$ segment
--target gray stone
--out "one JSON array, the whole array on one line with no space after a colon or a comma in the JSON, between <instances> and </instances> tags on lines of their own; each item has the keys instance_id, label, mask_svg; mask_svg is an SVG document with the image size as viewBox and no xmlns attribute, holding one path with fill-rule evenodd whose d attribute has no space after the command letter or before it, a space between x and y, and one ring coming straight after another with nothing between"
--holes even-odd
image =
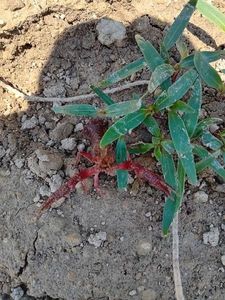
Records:
<instances>
[{"instance_id":1,"label":"gray stone","mask_svg":"<svg viewBox=\"0 0 225 300\"><path fill-rule=\"evenodd\" d=\"M71 123L67 122L62 122L64 123L58 123L56 127L50 132L50 138L54 141L58 141L58 142L63 140L64 139L69 137L69 136L73 131L73 125Z\"/></svg>"},{"instance_id":2,"label":"gray stone","mask_svg":"<svg viewBox=\"0 0 225 300\"><path fill-rule=\"evenodd\" d=\"M101 19L98 23L96 27L96 29L98 33L98 40L99 40L101 44L108 46L109 46L115 42L117 42L117 44L120 44L126 37L126 29L124 25L120 22L114 20L106 19Z\"/></svg>"},{"instance_id":3,"label":"gray stone","mask_svg":"<svg viewBox=\"0 0 225 300\"><path fill-rule=\"evenodd\" d=\"M63 160L61 155L55 152L51 152L48 150L41 149L37 149L35 152L39 160L39 166L41 171L45 173L50 175L51 173L51 171L56 171L60 169L63 165Z\"/></svg>"},{"instance_id":4,"label":"gray stone","mask_svg":"<svg viewBox=\"0 0 225 300\"><path fill-rule=\"evenodd\" d=\"M207 194L203 191L199 191L195 193L194 192L193 198L195 202L200 203L204 203L208 201L208 194Z\"/></svg>"},{"instance_id":5,"label":"gray stone","mask_svg":"<svg viewBox=\"0 0 225 300\"><path fill-rule=\"evenodd\" d=\"M142 298L140 299L145 300L156 300L156 293L155 291L151 289L148 289L142 292Z\"/></svg>"},{"instance_id":6,"label":"gray stone","mask_svg":"<svg viewBox=\"0 0 225 300\"><path fill-rule=\"evenodd\" d=\"M225 193L225 184L219 184L221 185L217 185L214 190L220 193Z\"/></svg>"},{"instance_id":7,"label":"gray stone","mask_svg":"<svg viewBox=\"0 0 225 300\"><path fill-rule=\"evenodd\" d=\"M6 153L6 152L3 146L0 146L0 158L4 157Z\"/></svg>"},{"instance_id":8,"label":"gray stone","mask_svg":"<svg viewBox=\"0 0 225 300\"><path fill-rule=\"evenodd\" d=\"M24 130L31 129L35 128L35 127L38 123L38 119L34 116L30 119L26 119L22 124L21 129Z\"/></svg>"},{"instance_id":9,"label":"gray stone","mask_svg":"<svg viewBox=\"0 0 225 300\"><path fill-rule=\"evenodd\" d=\"M15 287L17 288L12 289L12 291L10 295L11 296L13 300L21 300L21 298L22 298L24 294L24 290L20 287Z\"/></svg>"},{"instance_id":10,"label":"gray stone","mask_svg":"<svg viewBox=\"0 0 225 300\"><path fill-rule=\"evenodd\" d=\"M25 161L25 159L19 158L18 158L14 160L14 164L15 164L17 168L21 169L24 165Z\"/></svg>"},{"instance_id":11,"label":"gray stone","mask_svg":"<svg viewBox=\"0 0 225 300\"><path fill-rule=\"evenodd\" d=\"M83 123L78 123L75 127L74 131L76 132L81 131L84 129Z\"/></svg>"},{"instance_id":12,"label":"gray stone","mask_svg":"<svg viewBox=\"0 0 225 300\"><path fill-rule=\"evenodd\" d=\"M151 245L150 241L145 240L141 240L141 242L140 240L137 246L137 254L140 256L144 256L150 254L150 253L152 249L152 243Z\"/></svg>"},{"instance_id":13,"label":"gray stone","mask_svg":"<svg viewBox=\"0 0 225 300\"><path fill-rule=\"evenodd\" d=\"M76 145L76 139L74 138L66 138L61 141L61 147L65 150L67 150L71 151L75 149Z\"/></svg>"},{"instance_id":14,"label":"gray stone","mask_svg":"<svg viewBox=\"0 0 225 300\"><path fill-rule=\"evenodd\" d=\"M225 255L222 255L221 257L221 261L224 266L225 266Z\"/></svg>"},{"instance_id":15,"label":"gray stone","mask_svg":"<svg viewBox=\"0 0 225 300\"><path fill-rule=\"evenodd\" d=\"M49 187L45 185L42 185L39 190L40 195L43 197L48 196L46 197L50 196L51 192Z\"/></svg>"},{"instance_id":16,"label":"gray stone","mask_svg":"<svg viewBox=\"0 0 225 300\"><path fill-rule=\"evenodd\" d=\"M203 234L203 243L206 245L210 245L214 247L218 245L219 241L219 229L216 227L214 227L210 229L210 231Z\"/></svg>"},{"instance_id":17,"label":"gray stone","mask_svg":"<svg viewBox=\"0 0 225 300\"><path fill-rule=\"evenodd\" d=\"M79 233L74 231L70 232L69 232L65 234L64 239L67 244L71 247L74 247L80 245L81 241L81 237Z\"/></svg>"},{"instance_id":18,"label":"gray stone","mask_svg":"<svg viewBox=\"0 0 225 300\"><path fill-rule=\"evenodd\" d=\"M52 193L56 191L56 190L60 188L63 182L63 181L62 177L58 174L56 174L52 176L50 181L49 182L50 189Z\"/></svg>"},{"instance_id":19,"label":"gray stone","mask_svg":"<svg viewBox=\"0 0 225 300\"><path fill-rule=\"evenodd\" d=\"M84 150L85 149L85 145L82 143L78 145L77 148L79 152Z\"/></svg>"},{"instance_id":20,"label":"gray stone","mask_svg":"<svg viewBox=\"0 0 225 300\"><path fill-rule=\"evenodd\" d=\"M137 292L136 290L132 290L129 292L129 296L134 296L138 293Z\"/></svg>"},{"instance_id":21,"label":"gray stone","mask_svg":"<svg viewBox=\"0 0 225 300\"><path fill-rule=\"evenodd\" d=\"M95 248L97 248L101 246L104 241L106 241L107 237L107 236L106 232L103 232L101 231L95 234L91 234L88 239L88 241L90 244L95 246Z\"/></svg>"}]
</instances>

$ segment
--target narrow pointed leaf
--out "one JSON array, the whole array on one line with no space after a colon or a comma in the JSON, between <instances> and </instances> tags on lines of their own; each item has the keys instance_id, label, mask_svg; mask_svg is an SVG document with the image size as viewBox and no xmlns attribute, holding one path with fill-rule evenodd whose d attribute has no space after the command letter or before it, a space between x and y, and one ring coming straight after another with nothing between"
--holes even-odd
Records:
<instances>
[{"instance_id":1,"label":"narrow pointed leaf","mask_svg":"<svg viewBox=\"0 0 225 300\"><path fill-rule=\"evenodd\" d=\"M93 117L97 116L97 110L94 106L87 104L70 104L72 105L57 106L53 107L53 111L56 113L61 113L66 115L81 116L88 116Z\"/></svg>"},{"instance_id":2,"label":"narrow pointed leaf","mask_svg":"<svg viewBox=\"0 0 225 300\"><path fill-rule=\"evenodd\" d=\"M176 47L181 57L181 59L183 59L189 55L189 52L187 46L184 41L183 41L181 37L177 40L176 45Z\"/></svg>"},{"instance_id":3,"label":"narrow pointed leaf","mask_svg":"<svg viewBox=\"0 0 225 300\"><path fill-rule=\"evenodd\" d=\"M201 53L202 52L196 52L194 56L194 61L195 67L197 70L199 74L202 79L208 86L219 90L223 90L223 85L224 87L222 80L219 75L217 71L210 65Z\"/></svg>"},{"instance_id":4,"label":"narrow pointed leaf","mask_svg":"<svg viewBox=\"0 0 225 300\"><path fill-rule=\"evenodd\" d=\"M208 118L204 119L198 123L194 132L192 136L192 138L197 138L202 135L203 131L211 125L215 123L219 123L224 120L217 118Z\"/></svg>"},{"instance_id":5,"label":"narrow pointed leaf","mask_svg":"<svg viewBox=\"0 0 225 300\"><path fill-rule=\"evenodd\" d=\"M224 165L225 163L225 152L224 150L222 154L223 155Z\"/></svg>"},{"instance_id":6,"label":"narrow pointed leaf","mask_svg":"<svg viewBox=\"0 0 225 300\"><path fill-rule=\"evenodd\" d=\"M175 150L172 140L163 140L161 143L162 146L165 151L169 154L174 154Z\"/></svg>"},{"instance_id":7,"label":"narrow pointed leaf","mask_svg":"<svg viewBox=\"0 0 225 300\"><path fill-rule=\"evenodd\" d=\"M192 15L195 10L195 5L197 4L193 2L195 1L189 1L184 7L183 9L177 17L172 25L167 32L163 40L163 44L166 50L167 50L171 49L182 34L188 23Z\"/></svg>"},{"instance_id":8,"label":"narrow pointed leaf","mask_svg":"<svg viewBox=\"0 0 225 300\"><path fill-rule=\"evenodd\" d=\"M105 104L109 105L114 104L114 101L106 94L99 88L94 86L95 85L91 85L91 89L96 93Z\"/></svg>"},{"instance_id":9,"label":"narrow pointed leaf","mask_svg":"<svg viewBox=\"0 0 225 300\"><path fill-rule=\"evenodd\" d=\"M225 32L225 15L219 10L216 7L209 3L205 0L198 0L197 6L196 6L197 8L200 12L202 14L211 22L212 22Z\"/></svg>"},{"instance_id":10,"label":"narrow pointed leaf","mask_svg":"<svg viewBox=\"0 0 225 300\"><path fill-rule=\"evenodd\" d=\"M211 164L215 158L213 156L209 156L205 158L204 158L197 163L196 165L196 169L197 173L199 173L206 169L207 168L211 167Z\"/></svg>"},{"instance_id":11,"label":"narrow pointed leaf","mask_svg":"<svg viewBox=\"0 0 225 300\"><path fill-rule=\"evenodd\" d=\"M132 154L143 154L153 149L154 148L154 144L150 143L138 143L133 145L132 145L130 149L129 148L129 153Z\"/></svg>"},{"instance_id":12,"label":"narrow pointed leaf","mask_svg":"<svg viewBox=\"0 0 225 300\"><path fill-rule=\"evenodd\" d=\"M185 125L182 119L178 114L171 111L169 113L169 128L173 143L179 158L188 177L190 182L194 185L198 184L197 183L197 179L195 165L194 159L192 151L192 147L190 141Z\"/></svg>"},{"instance_id":13,"label":"narrow pointed leaf","mask_svg":"<svg viewBox=\"0 0 225 300\"><path fill-rule=\"evenodd\" d=\"M124 140L124 138L120 138L117 142L116 147L116 161L117 163L121 163L127 160L127 149L126 144ZM117 175L117 185L119 190L128 188L127 187L128 181L128 171L124 170L118 170L116 171Z\"/></svg>"},{"instance_id":14,"label":"narrow pointed leaf","mask_svg":"<svg viewBox=\"0 0 225 300\"><path fill-rule=\"evenodd\" d=\"M161 136L161 129L160 131L159 125L154 117L150 116L147 116L145 120L144 121L145 126L146 126L148 131L154 136L159 137Z\"/></svg>"},{"instance_id":15,"label":"narrow pointed leaf","mask_svg":"<svg viewBox=\"0 0 225 300\"><path fill-rule=\"evenodd\" d=\"M163 92L157 99L155 103L155 106L157 110L161 110L169 107L175 103L176 101L181 99L188 91L194 83L198 76L197 72L193 69L191 69L184 74L174 83L170 86L167 92Z\"/></svg>"},{"instance_id":16,"label":"narrow pointed leaf","mask_svg":"<svg viewBox=\"0 0 225 300\"><path fill-rule=\"evenodd\" d=\"M171 65L167 64L164 64L157 66L153 72L148 85L148 89L149 93L153 93L159 86L169 78L172 76L175 71L173 67Z\"/></svg>"},{"instance_id":17,"label":"narrow pointed leaf","mask_svg":"<svg viewBox=\"0 0 225 300\"><path fill-rule=\"evenodd\" d=\"M99 114L102 115L113 118L116 117L127 115L131 113L136 111L141 108L141 103L142 105L141 99L137 100L139 101L135 100L128 101L116 103L108 106L103 110L99 111Z\"/></svg>"},{"instance_id":18,"label":"narrow pointed leaf","mask_svg":"<svg viewBox=\"0 0 225 300\"><path fill-rule=\"evenodd\" d=\"M185 112L185 113L182 118L184 122L188 132L189 136L191 137L193 134L197 125L198 120L200 112L202 101L202 89L201 82L199 78L197 78L194 84L192 89L192 93L190 99L188 100L188 104L193 110L193 112Z\"/></svg>"},{"instance_id":19,"label":"narrow pointed leaf","mask_svg":"<svg viewBox=\"0 0 225 300\"><path fill-rule=\"evenodd\" d=\"M203 145L213 150L217 150L222 147L223 143L209 132L210 131L205 131L202 136L202 141Z\"/></svg>"},{"instance_id":20,"label":"narrow pointed leaf","mask_svg":"<svg viewBox=\"0 0 225 300\"><path fill-rule=\"evenodd\" d=\"M128 64L124 66L124 67L108 76L107 78L98 84L98 85L100 88L104 88L110 85L112 85L122 80L143 69L146 65L144 58L141 58Z\"/></svg>"},{"instance_id":21,"label":"narrow pointed leaf","mask_svg":"<svg viewBox=\"0 0 225 300\"><path fill-rule=\"evenodd\" d=\"M188 104L183 101L179 100L171 107L171 110L180 112L189 113L194 113L194 109Z\"/></svg>"},{"instance_id":22,"label":"narrow pointed leaf","mask_svg":"<svg viewBox=\"0 0 225 300\"><path fill-rule=\"evenodd\" d=\"M140 49L143 54L147 65L152 72L154 71L156 67L164 63L164 61L163 59L158 52L150 42L145 40L139 35L135 35L136 41Z\"/></svg>"},{"instance_id":23,"label":"narrow pointed leaf","mask_svg":"<svg viewBox=\"0 0 225 300\"><path fill-rule=\"evenodd\" d=\"M225 50L218 50L214 51L202 51L201 54L208 63L216 61L224 57L225 55ZM182 68L187 68L194 67L194 54L190 55L180 61L179 66Z\"/></svg>"},{"instance_id":24,"label":"narrow pointed leaf","mask_svg":"<svg viewBox=\"0 0 225 300\"><path fill-rule=\"evenodd\" d=\"M195 145L193 149L194 153L202 159L206 159L212 157L214 158L210 165L210 168L216 173L224 180L225 180L225 170L224 168L217 159L215 159L213 155L206 150L206 149L201 146L197 145Z\"/></svg>"},{"instance_id":25,"label":"narrow pointed leaf","mask_svg":"<svg viewBox=\"0 0 225 300\"><path fill-rule=\"evenodd\" d=\"M161 164L162 168L163 175L166 182L168 184L175 190L177 189L177 182L175 165L174 163L173 156L167 152L163 149L161 151L161 155L159 160Z\"/></svg>"},{"instance_id":26,"label":"narrow pointed leaf","mask_svg":"<svg viewBox=\"0 0 225 300\"><path fill-rule=\"evenodd\" d=\"M122 118L117 121L110 127L108 129L103 136L100 142L100 147L104 148L105 147L110 144L121 136L122 136L128 133L132 130L137 127L143 122L146 117L146 113L142 110L138 111L130 114Z\"/></svg>"}]
</instances>

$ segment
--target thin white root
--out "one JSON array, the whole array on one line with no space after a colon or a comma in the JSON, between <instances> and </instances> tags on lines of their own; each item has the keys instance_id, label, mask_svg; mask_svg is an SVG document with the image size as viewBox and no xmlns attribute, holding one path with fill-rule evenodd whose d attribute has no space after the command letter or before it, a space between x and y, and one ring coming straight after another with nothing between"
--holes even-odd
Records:
<instances>
[{"instance_id":1,"label":"thin white root","mask_svg":"<svg viewBox=\"0 0 225 300\"><path fill-rule=\"evenodd\" d=\"M178 300L182 300L186 299L184 297L182 284L181 277L179 262L179 244L178 225L178 213L176 213L176 215L173 221L172 226L173 244L172 242L173 260L173 269L174 279L175 291L176 299Z\"/></svg>"},{"instance_id":2,"label":"thin white root","mask_svg":"<svg viewBox=\"0 0 225 300\"><path fill-rule=\"evenodd\" d=\"M69 102L73 102L81 100L86 100L91 99L97 97L97 95L93 93L81 95L70 97L65 98L51 97L42 97L38 96L28 95L22 92L18 89L13 87L2 80L0 78L0 86L1 86L9 92L13 94L17 97L19 97L29 102L59 102L64 103ZM148 84L148 80L140 80L138 81L137 81L125 84L124 85L109 89L105 89L104 92L107 94L111 94L125 90L134 87Z\"/></svg>"}]
</instances>

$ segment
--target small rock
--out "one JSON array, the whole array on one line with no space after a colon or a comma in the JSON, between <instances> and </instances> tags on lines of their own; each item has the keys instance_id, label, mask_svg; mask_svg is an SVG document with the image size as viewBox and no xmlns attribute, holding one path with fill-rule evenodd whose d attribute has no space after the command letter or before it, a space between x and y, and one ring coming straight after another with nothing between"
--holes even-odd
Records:
<instances>
[{"instance_id":1,"label":"small rock","mask_svg":"<svg viewBox=\"0 0 225 300\"><path fill-rule=\"evenodd\" d=\"M204 203L208 201L208 194L207 194L203 191L200 191L196 192L193 196L194 201L198 203Z\"/></svg>"},{"instance_id":2,"label":"small rock","mask_svg":"<svg viewBox=\"0 0 225 300\"><path fill-rule=\"evenodd\" d=\"M143 240L139 242L137 246L137 253L139 256L143 256L147 255L151 252L152 248L152 244L148 241L145 241Z\"/></svg>"},{"instance_id":3,"label":"small rock","mask_svg":"<svg viewBox=\"0 0 225 300\"><path fill-rule=\"evenodd\" d=\"M50 188L51 192L52 193L53 193L62 186L63 181L62 177L58 174L54 174L56 175L53 175L50 182L49 183Z\"/></svg>"},{"instance_id":4,"label":"small rock","mask_svg":"<svg viewBox=\"0 0 225 300\"><path fill-rule=\"evenodd\" d=\"M12 290L12 291L10 295L11 296L13 300L19 300L23 297L24 293L23 289L21 287L17 287L13 289Z\"/></svg>"},{"instance_id":5,"label":"small rock","mask_svg":"<svg viewBox=\"0 0 225 300\"><path fill-rule=\"evenodd\" d=\"M219 229L216 227L214 227L210 229L210 231L203 234L203 243L206 245L210 245L214 247L218 245L219 241Z\"/></svg>"},{"instance_id":6,"label":"small rock","mask_svg":"<svg viewBox=\"0 0 225 300\"><path fill-rule=\"evenodd\" d=\"M68 150L70 151L74 150L74 149L76 146L76 139L74 138L66 138L61 141L61 145L64 150Z\"/></svg>"},{"instance_id":7,"label":"small rock","mask_svg":"<svg viewBox=\"0 0 225 300\"><path fill-rule=\"evenodd\" d=\"M66 234L64 238L65 240L69 245L69 246L73 247L78 246L81 242L81 237L79 233L75 232L71 232L67 234Z\"/></svg>"},{"instance_id":8,"label":"small rock","mask_svg":"<svg viewBox=\"0 0 225 300\"><path fill-rule=\"evenodd\" d=\"M78 145L77 148L79 152L83 151L85 149L85 145L82 143Z\"/></svg>"},{"instance_id":9,"label":"small rock","mask_svg":"<svg viewBox=\"0 0 225 300\"><path fill-rule=\"evenodd\" d=\"M221 185L217 185L214 189L216 191L220 193L225 193L225 184L219 184Z\"/></svg>"},{"instance_id":10,"label":"small rock","mask_svg":"<svg viewBox=\"0 0 225 300\"><path fill-rule=\"evenodd\" d=\"M73 126L72 124L67 122L62 122L64 123L58 123L56 127L50 132L50 138L54 141L59 141L59 142L66 138L70 137L69 136L73 131Z\"/></svg>"},{"instance_id":11,"label":"small rock","mask_svg":"<svg viewBox=\"0 0 225 300\"><path fill-rule=\"evenodd\" d=\"M0 146L0 159L5 156L6 152L3 146Z\"/></svg>"},{"instance_id":12,"label":"small rock","mask_svg":"<svg viewBox=\"0 0 225 300\"><path fill-rule=\"evenodd\" d=\"M137 292L136 290L132 290L129 292L129 296L134 296L138 293Z\"/></svg>"},{"instance_id":13,"label":"small rock","mask_svg":"<svg viewBox=\"0 0 225 300\"><path fill-rule=\"evenodd\" d=\"M106 232L103 232L101 231L95 234L91 234L88 239L88 241L90 244L95 246L95 248L97 248L101 246L104 241L106 241L107 237L107 236Z\"/></svg>"},{"instance_id":14,"label":"small rock","mask_svg":"<svg viewBox=\"0 0 225 300\"><path fill-rule=\"evenodd\" d=\"M26 119L22 124L21 128L22 130L33 129L38 123L38 119L34 116L30 119Z\"/></svg>"},{"instance_id":15,"label":"small rock","mask_svg":"<svg viewBox=\"0 0 225 300\"><path fill-rule=\"evenodd\" d=\"M56 171L60 169L63 165L63 159L61 155L55 152L51 152L48 150L41 149L37 149L35 152L39 160L39 164L40 170L46 174L50 174L49 175L53 172L51 171Z\"/></svg>"},{"instance_id":16,"label":"small rock","mask_svg":"<svg viewBox=\"0 0 225 300\"><path fill-rule=\"evenodd\" d=\"M0 177L6 177L10 176L11 173L9 169L2 167L4 168L0 168Z\"/></svg>"},{"instance_id":17,"label":"small rock","mask_svg":"<svg viewBox=\"0 0 225 300\"><path fill-rule=\"evenodd\" d=\"M71 177L75 174L77 169L75 163L75 159L73 158L67 158L65 161L65 172L66 176Z\"/></svg>"},{"instance_id":18,"label":"small rock","mask_svg":"<svg viewBox=\"0 0 225 300\"><path fill-rule=\"evenodd\" d=\"M209 129L211 133L215 133L220 127L216 124L211 124L209 127Z\"/></svg>"},{"instance_id":19,"label":"small rock","mask_svg":"<svg viewBox=\"0 0 225 300\"><path fill-rule=\"evenodd\" d=\"M17 168L21 169L24 165L25 161L25 159L18 159L20 158L14 160L14 164L15 164Z\"/></svg>"},{"instance_id":20,"label":"small rock","mask_svg":"<svg viewBox=\"0 0 225 300\"><path fill-rule=\"evenodd\" d=\"M93 185L93 178L88 178L85 180L81 182L83 183L79 182L80 183L76 184L76 188L75 186L77 194L81 195L86 193L90 191L92 189Z\"/></svg>"},{"instance_id":21,"label":"small rock","mask_svg":"<svg viewBox=\"0 0 225 300\"><path fill-rule=\"evenodd\" d=\"M126 29L124 25L120 22L114 20L106 19L101 19L98 23L96 27L96 29L98 33L98 40L99 40L101 44L108 46L109 46L115 42L117 42L117 44L119 44L125 39L126 35Z\"/></svg>"},{"instance_id":22,"label":"small rock","mask_svg":"<svg viewBox=\"0 0 225 300\"><path fill-rule=\"evenodd\" d=\"M142 298L140 299L145 300L156 300L156 293L155 291L151 289L148 289L142 292Z\"/></svg>"},{"instance_id":23,"label":"small rock","mask_svg":"<svg viewBox=\"0 0 225 300\"><path fill-rule=\"evenodd\" d=\"M43 197L48 196L49 197L51 193L50 188L48 186L44 185L42 185L39 190L40 195Z\"/></svg>"},{"instance_id":24,"label":"small rock","mask_svg":"<svg viewBox=\"0 0 225 300\"><path fill-rule=\"evenodd\" d=\"M25 5L21 0L8 0L7 3L7 9L11 10L9 11L14 11L22 9Z\"/></svg>"},{"instance_id":25,"label":"small rock","mask_svg":"<svg viewBox=\"0 0 225 300\"><path fill-rule=\"evenodd\" d=\"M224 266L225 266L225 255L222 255L221 257L221 261Z\"/></svg>"},{"instance_id":26,"label":"small rock","mask_svg":"<svg viewBox=\"0 0 225 300\"><path fill-rule=\"evenodd\" d=\"M40 194L38 194L33 198L33 202L36 203L40 201Z\"/></svg>"},{"instance_id":27,"label":"small rock","mask_svg":"<svg viewBox=\"0 0 225 300\"><path fill-rule=\"evenodd\" d=\"M1 19L0 20L0 28L4 27L7 23L6 22L5 20Z\"/></svg>"},{"instance_id":28,"label":"small rock","mask_svg":"<svg viewBox=\"0 0 225 300\"><path fill-rule=\"evenodd\" d=\"M78 123L75 127L74 131L76 132L81 131L84 129L83 123Z\"/></svg>"}]
</instances>

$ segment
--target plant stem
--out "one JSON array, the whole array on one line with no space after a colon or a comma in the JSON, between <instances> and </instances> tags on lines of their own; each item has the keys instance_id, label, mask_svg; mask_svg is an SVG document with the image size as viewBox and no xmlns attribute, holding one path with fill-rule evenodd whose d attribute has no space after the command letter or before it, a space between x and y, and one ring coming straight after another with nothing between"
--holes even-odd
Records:
<instances>
[{"instance_id":1,"label":"plant stem","mask_svg":"<svg viewBox=\"0 0 225 300\"><path fill-rule=\"evenodd\" d=\"M62 103L71 102L90 99L97 97L97 95L93 93L64 98L52 97L44 97L38 96L28 95L24 93L18 89L13 87L11 84L6 83L6 81L1 79L0 80L0 86L1 86L8 91L13 94L17 97L19 97L29 102L58 102ZM148 84L148 80L139 80L137 81L125 84L124 85L109 89L109 88L104 90L104 92L108 94L112 94L118 92L134 87Z\"/></svg>"},{"instance_id":2,"label":"plant stem","mask_svg":"<svg viewBox=\"0 0 225 300\"><path fill-rule=\"evenodd\" d=\"M179 244L178 225L178 212L177 212L174 218L172 225L172 229L173 241L172 245L173 259L173 269L174 279L175 291L176 299L179 300L184 300L183 288L182 285L180 269L179 262Z\"/></svg>"}]
</instances>

